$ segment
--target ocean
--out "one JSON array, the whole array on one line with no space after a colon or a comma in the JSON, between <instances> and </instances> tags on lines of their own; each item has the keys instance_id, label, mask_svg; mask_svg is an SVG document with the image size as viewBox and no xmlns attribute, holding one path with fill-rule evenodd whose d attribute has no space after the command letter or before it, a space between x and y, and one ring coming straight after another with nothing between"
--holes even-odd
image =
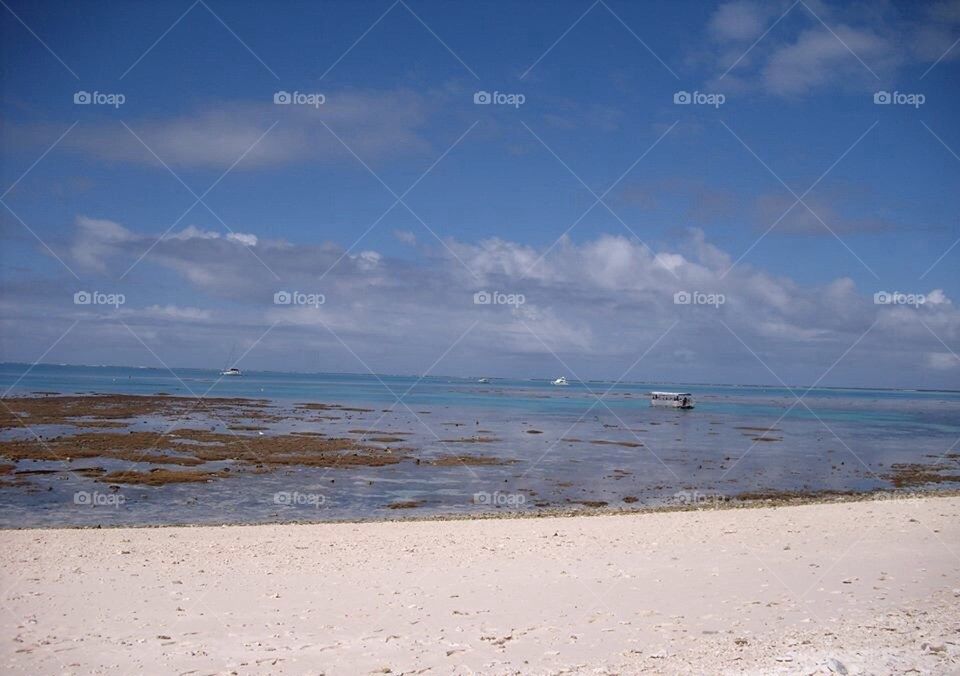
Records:
<instances>
[{"instance_id":1,"label":"ocean","mask_svg":"<svg viewBox=\"0 0 960 676\"><path fill-rule=\"evenodd\" d=\"M960 436L960 392L778 387L595 381L555 387L549 381L469 378L285 373L245 371L241 377L222 377L213 370L36 365L1 364L0 388L10 398L41 393L76 394L99 393L266 399L291 414L298 403L326 403L361 409L318 420L285 419L270 423L266 434L317 433L344 438L361 430L403 434L402 450L410 460L382 467L283 467L271 472L238 472L230 478L209 483L111 487L70 470L79 464L126 470L133 463L118 460L54 461L20 460L15 469L25 480L0 487L0 526L31 526L316 521L589 508L619 508L726 500L744 494L796 492L857 492L888 488L899 465L923 464L956 471ZM650 406L647 394L653 389L692 392L697 406L690 411ZM457 463L425 466L415 460L458 455L495 458L490 464ZM0 430L0 441L66 432L19 427ZM960 487L960 473L953 479L914 486L911 491ZM142 421L159 432L169 428L168 420ZM224 429L223 422L208 418L209 429Z\"/></svg>"}]
</instances>

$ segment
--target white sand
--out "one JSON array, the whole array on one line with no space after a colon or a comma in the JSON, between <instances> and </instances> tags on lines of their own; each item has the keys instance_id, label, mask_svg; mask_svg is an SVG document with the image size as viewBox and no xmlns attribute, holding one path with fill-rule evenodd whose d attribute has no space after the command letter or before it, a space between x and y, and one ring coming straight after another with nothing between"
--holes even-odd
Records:
<instances>
[{"instance_id":1,"label":"white sand","mask_svg":"<svg viewBox=\"0 0 960 676\"><path fill-rule=\"evenodd\" d=\"M944 497L750 509L570 518L203 528L2 531L2 671L6 673L388 673L637 673L789 672L960 673L960 497Z\"/></svg>"}]
</instances>

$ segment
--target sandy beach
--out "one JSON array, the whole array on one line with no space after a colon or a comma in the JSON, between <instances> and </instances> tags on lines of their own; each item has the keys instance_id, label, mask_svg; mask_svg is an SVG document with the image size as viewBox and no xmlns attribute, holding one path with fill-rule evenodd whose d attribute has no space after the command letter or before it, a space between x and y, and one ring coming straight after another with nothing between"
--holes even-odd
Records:
<instances>
[{"instance_id":1,"label":"sandy beach","mask_svg":"<svg viewBox=\"0 0 960 676\"><path fill-rule=\"evenodd\" d=\"M540 673L957 673L960 666L960 497L883 499L812 505L557 518L166 528L2 531L2 670L7 673Z\"/></svg>"}]
</instances>

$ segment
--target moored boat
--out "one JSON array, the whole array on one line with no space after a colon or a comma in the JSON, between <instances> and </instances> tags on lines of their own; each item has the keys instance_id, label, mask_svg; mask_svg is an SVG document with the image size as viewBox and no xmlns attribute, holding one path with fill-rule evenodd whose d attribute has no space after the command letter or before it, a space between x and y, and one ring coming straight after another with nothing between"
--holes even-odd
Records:
<instances>
[{"instance_id":1,"label":"moored boat","mask_svg":"<svg viewBox=\"0 0 960 676\"><path fill-rule=\"evenodd\" d=\"M650 392L650 398L651 405L658 406L666 406L684 409L690 409L694 408L694 402L692 394L688 393L672 392Z\"/></svg>"}]
</instances>

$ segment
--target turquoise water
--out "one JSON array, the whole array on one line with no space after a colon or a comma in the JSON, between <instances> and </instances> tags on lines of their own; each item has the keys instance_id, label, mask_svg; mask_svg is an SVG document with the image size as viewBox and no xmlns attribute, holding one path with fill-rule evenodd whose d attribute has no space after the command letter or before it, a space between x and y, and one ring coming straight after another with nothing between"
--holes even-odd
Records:
<instances>
[{"instance_id":1,"label":"turquoise water","mask_svg":"<svg viewBox=\"0 0 960 676\"><path fill-rule=\"evenodd\" d=\"M306 374L246 371L241 377L220 377L218 371L195 369L173 369L37 365L24 377L28 364L0 364L0 387L4 393L13 385L8 397L34 392L148 394L165 393L187 396L266 398L281 401L329 401L354 404L391 404L401 395L408 405L509 409L518 412L542 414L576 414L613 386L612 382L597 381L579 382L571 380L569 387L552 386L548 380L520 380L494 379L488 384L478 384L478 378L352 374ZM813 412L825 419L860 421L873 425L914 423L943 431L957 430L960 391L917 391L821 388L811 390L803 399L819 403ZM699 411L777 417L807 388L764 387L665 383L618 383L604 400L617 411L634 407L630 397L644 398L653 389L693 392ZM802 406L796 406L787 417L814 417Z\"/></svg>"},{"instance_id":2,"label":"turquoise water","mask_svg":"<svg viewBox=\"0 0 960 676\"><path fill-rule=\"evenodd\" d=\"M0 390L14 396L40 392L77 393L170 394L186 396L266 398L287 409L300 402L334 403L374 409L319 423L283 422L271 424L270 432L315 431L342 437L358 427L406 433L405 444L423 459L445 454L492 455L511 464L479 467L425 467L406 462L387 467L341 469L295 468L204 484L121 488L124 504L93 508L75 504L76 491L106 492L107 486L68 472L32 475L30 487L0 489L0 525L208 523L373 518L515 509L530 510L572 506L583 500L614 506L715 499L755 490L867 490L889 487L890 465L897 463L955 464L960 430L960 392L934 392L819 388L806 393L804 388L646 383L574 382L564 388L542 381L493 379L488 385L471 378L246 372L243 376L222 378L214 371L36 365L1 364ZM651 407L646 396L651 389L693 392L697 407L690 411ZM17 470L64 469L63 463L20 462ZM465 445L454 440L481 431L496 442ZM400 513L386 507L400 500L416 500L422 507ZM757 442L755 429L774 426L773 442ZM282 503L277 493L299 496ZM8 429L6 438L30 432ZM957 487L944 482L927 488Z\"/></svg>"}]
</instances>

